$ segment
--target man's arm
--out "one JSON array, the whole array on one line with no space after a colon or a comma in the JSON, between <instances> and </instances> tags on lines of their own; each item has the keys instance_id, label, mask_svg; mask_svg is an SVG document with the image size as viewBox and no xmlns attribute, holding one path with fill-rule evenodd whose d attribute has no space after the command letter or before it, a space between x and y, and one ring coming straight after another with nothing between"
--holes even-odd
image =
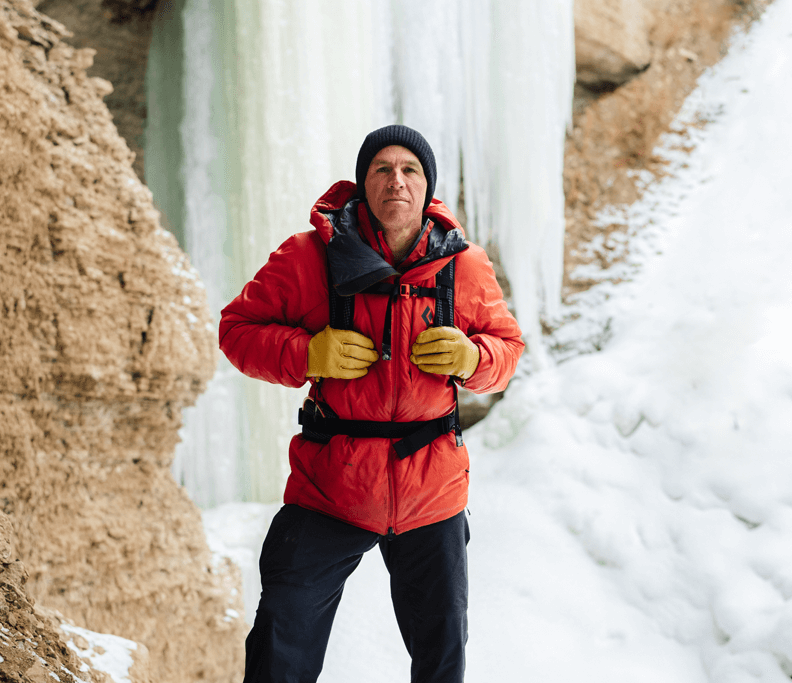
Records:
<instances>
[{"instance_id":1,"label":"man's arm","mask_svg":"<svg viewBox=\"0 0 792 683\"><path fill-rule=\"evenodd\" d=\"M232 302L222 310L219 331L220 348L235 367L248 376L290 387L300 387L307 381L308 347L313 335L327 325L327 286L326 261L321 241L316 233L301 233L286 240Z\"/></svg>"},{"instance_id":2,"label":"man's arm","mask_svg":"<svg viewBox=\"0 0 792 683\"><path fill-rule=\"evenodd\" d=\"M475 393L489 393L504 390L516 368L517 362L525 347L518 323L508 310L491 264L482 248L472 244L470 248L458 255L456 259L465 259L459 263L456 272L455 301L455 323L479 349L479 361L473 374L464 384L466 389Z\"/></svg>"}]
</instances>

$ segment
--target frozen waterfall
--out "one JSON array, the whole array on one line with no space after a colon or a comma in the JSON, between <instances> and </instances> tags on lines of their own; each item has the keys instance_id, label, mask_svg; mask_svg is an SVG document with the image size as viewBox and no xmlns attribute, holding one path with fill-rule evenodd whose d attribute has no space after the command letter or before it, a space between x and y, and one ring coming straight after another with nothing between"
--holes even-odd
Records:
<instances>
[{"instance_id":1,"label":"frozen waterfall","mask_svg":"<svg viewBox=\"0 0 792 683\"><path fill-rule=\"evenodd\" d=\"M356 154L366 133L384 124L400 122L420 130L435 150L439 175L435 195L455 211L464 208L468 235L474 242L498 246L511 285L517 314L536 362L543 362L538 313L553 310L560 298L564 225L562 179L564 133L570 117L574 73L572 0L545 3L516 0L395 0L373 3L368 0L174 0L157 20L149 65L149 121L146 144L146 173L151 192L203 278L215 318L287 236L307 228L311 204L337 179L353 179ZM207 507L236 499L275 501L280 497L285 477L287 443L296 430L296 409L304 393L243 378L225 360L195 408L188 409L173 471L199 505Z\"/></svg>"}]
</instances>

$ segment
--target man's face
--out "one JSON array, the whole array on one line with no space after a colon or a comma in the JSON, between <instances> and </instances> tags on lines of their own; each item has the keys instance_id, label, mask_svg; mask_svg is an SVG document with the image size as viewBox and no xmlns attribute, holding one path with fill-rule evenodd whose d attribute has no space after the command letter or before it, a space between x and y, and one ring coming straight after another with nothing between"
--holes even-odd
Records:
<instances>
[{"instance_id":1,"label":"man's face","mask_svg":"<svg viewBox=\"0 0 792 683\"><path fill-rule=\"evenodd\" d=\"M421 163L413 153L404 147L395 145L386 147L379 151L370 164L365 181L365 193L370 208L385 230L420 229L423 206L426 198L427 182Z\"/></svg>"}]
</instances>

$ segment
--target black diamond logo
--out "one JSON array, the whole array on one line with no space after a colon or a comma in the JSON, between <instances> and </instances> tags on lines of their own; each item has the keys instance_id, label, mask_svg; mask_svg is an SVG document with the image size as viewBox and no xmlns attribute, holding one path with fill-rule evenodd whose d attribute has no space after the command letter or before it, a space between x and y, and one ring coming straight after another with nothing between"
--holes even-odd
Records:
<instances>
[{"instance_id":1,"label":"black diamond logo","mask_svg":"<svg viewBox=\"0 0 792 683\"><path fill-rule=\"evenodd\" d=\"M427 326L430 326L433 320L433 315L430 307L428 305L421 316Z\"/></svg>"}]
</instances>

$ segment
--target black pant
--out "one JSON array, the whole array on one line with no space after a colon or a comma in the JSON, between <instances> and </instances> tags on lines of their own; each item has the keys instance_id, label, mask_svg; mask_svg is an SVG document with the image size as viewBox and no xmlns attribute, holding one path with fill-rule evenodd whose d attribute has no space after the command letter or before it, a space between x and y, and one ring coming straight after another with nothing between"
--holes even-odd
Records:
<instances>
[{"instance_id":1,"label":"black pant","mask_svg":"<svg viewBox=\"0 0 792 683\"><path fill-rule=\"evenodd\" d=\"M262 593L254 624L246 642L246 670L244 683L315 683L321 671L332 624L346 580L358 565L363 554L378 544L390 575L391 593L399 629L412 660L411 683L461 683L464 677L468 590L466 545L470 537L464 511L449 519L388 538L295 505L286 505L275 515L263 545L261 560Z\"/></svg>"}]
</instances>

